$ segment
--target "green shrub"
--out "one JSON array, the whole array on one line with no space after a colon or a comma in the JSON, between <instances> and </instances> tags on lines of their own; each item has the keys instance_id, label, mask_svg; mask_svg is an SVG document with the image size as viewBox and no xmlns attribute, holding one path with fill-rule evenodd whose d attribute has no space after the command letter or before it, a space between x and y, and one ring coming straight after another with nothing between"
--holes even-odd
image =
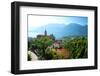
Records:
<instances>
[{"instance_id":1,"label":"green shrub","mask_svg":"<svg viewBox=\"0 0 100 76\"><path fill-rule=\"evenodd\" d=\"M31 54L28 53L28 61L31 61L32 59Z\"/></svg>"},{"instance_id":2,"label":"green shrub","mask_svg":"<svg viewBox=\"0 0 100 76\"><path fill-rule=\"evenodd\" d=\"M68 41L69 42L64 42L64 47L70 51L71 53L70 59L71 58L75 59L80 58L87 58L87 55L88 51L87 53L88 49L87 51L88 46L87 37L77 37L73 39Z\"/></svg>"}]
</instances>

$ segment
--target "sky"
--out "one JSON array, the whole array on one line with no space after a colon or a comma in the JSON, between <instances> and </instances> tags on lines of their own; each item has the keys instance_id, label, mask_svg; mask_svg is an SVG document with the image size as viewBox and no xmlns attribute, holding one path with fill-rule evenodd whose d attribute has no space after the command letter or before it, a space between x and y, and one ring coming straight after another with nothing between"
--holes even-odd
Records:
<instances>
[{"instance_id":1,"label":"sky","mask_svg":"<svg viewBox=\"0 0 100 76\"><path fill-rule=\"evenodd\" d=\"M87 25L88 21L87 23L88 19L87 17L71 16L54 16L40 15L28 15L28 36L31 37L31 36L39 34L40 33L36 33L34 31L34 35L32 31L33 31L39 28L39 27L46 26L48 24L54 23L61 24L65 24L66 26L71 23L76 23L82 25L82 26Z\"/></svg>"}]
</instances>

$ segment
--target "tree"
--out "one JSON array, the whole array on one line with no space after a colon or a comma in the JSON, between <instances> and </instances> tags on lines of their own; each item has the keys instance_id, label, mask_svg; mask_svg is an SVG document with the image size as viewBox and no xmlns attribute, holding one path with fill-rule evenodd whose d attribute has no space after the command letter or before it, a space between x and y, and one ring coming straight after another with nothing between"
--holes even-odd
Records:
<instances>
[{"instance_id":1,"label":"tree","mask_svg":"<svg viewBox=\"0 0 100 76\"><path fill-rule=\"evenodd\" d=\"M33 45L35 45L37 47L39 55L41 59L45 59L45 51L47 47L53 44L53 40L47 36L42 36L44 37L39 37L35 39L33 39L32 44Z\"/></svg>"},{"instance_id":2,"label":"tree","mask_svg":"<svg viewBox=\"0 0 100 76\"><path fill-rule=\"evenodd\" d=\"M69 42L64 41L66 42L63 42L65 48L69 50L70 52L71 50L71 56L69 57L75 59L80 58L87 58L87 52L88 54L87 49L88 51L87 47L88 49L87 37L75 37L74 39L67 41Z\"/></svg>"},{"instance_id":3,"label":"tree","mask_svg":"<svg viewBox=\"0 0 100 76\"><path fill-rule=\"evenodd\" d=\"M55 40L55 37L52 33L50 36L52 39L53 40Z\"/></svg>"}]
</instances>

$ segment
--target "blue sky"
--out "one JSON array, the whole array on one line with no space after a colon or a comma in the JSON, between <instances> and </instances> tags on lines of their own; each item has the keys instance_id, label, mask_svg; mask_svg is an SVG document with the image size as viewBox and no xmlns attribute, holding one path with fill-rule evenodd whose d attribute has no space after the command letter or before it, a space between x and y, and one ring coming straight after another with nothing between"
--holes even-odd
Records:
<instances>
[{"instance_id":1,"label":"blue sky","mask_svg":"<svg viewBox=\"0 0 100 76\"><path fill-rule=\"evenodd\" d=\"M66 26L71 23L75 23L79 24L83 26L88 24L88 17L84 17L74 16L50 16L36 15L29 15L28 18L28 36L30 37L34 37L39 34L43 34L40 32L35 32L33 31L43 26L47 26L45 25L55 23L60 24L65 24Z\"/></svg>"}]
</instances>

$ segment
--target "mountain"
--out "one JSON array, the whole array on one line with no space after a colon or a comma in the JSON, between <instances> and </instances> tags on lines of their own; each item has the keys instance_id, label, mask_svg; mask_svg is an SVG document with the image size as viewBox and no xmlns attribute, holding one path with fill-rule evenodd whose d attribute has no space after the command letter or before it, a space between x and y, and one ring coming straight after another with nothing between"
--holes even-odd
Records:
<instances>
[{"instance_id":1,"label":"mountain","mask_svg":"<svg viewBox=\"0 0 100 76\"><path fill-rule=\"evenodd\" d=\"M87 34L88 28L87 30L87 25L82 25L75 23L71 23L67 25L65 24L58 24L54 23L56 24L51 23L53 24L48 24L37 29L32 32L37 32L41 33L39 32L44 33L45 29L46 30L48 35L52 34L57 38L55 39L59 39L67 36L86 36Z\"/></svg>"},{"instance_id":2,"label":"mountain","mask_svg":"<svg viewBox=\"0 0 100 76\"><path fill-rule=\"evenodd\" d=\"M87 25L83 26L79 24L74 23L70 23L72 24L67 24L69 25L65 26L61 33L64 35L62 36L86 36L87 34L88 28L87 30Z\"/></svg>"},{"instance_id":3,"label":"mountain","mask_svg":"<svg viewBox=\"0 0 100 76\"><path fill-rule=\"evenodd\" d=\"M39 27L38 29L34 30L34 32L44 32L44 30L47 30L48 34L53 34L51 33L56 34L59 32L61 32L59 31L65 27L63 26L67 26L65 24L61 24L51 23L53 24L48 24L44 26Z\"/></svg>"}]
</instances>

